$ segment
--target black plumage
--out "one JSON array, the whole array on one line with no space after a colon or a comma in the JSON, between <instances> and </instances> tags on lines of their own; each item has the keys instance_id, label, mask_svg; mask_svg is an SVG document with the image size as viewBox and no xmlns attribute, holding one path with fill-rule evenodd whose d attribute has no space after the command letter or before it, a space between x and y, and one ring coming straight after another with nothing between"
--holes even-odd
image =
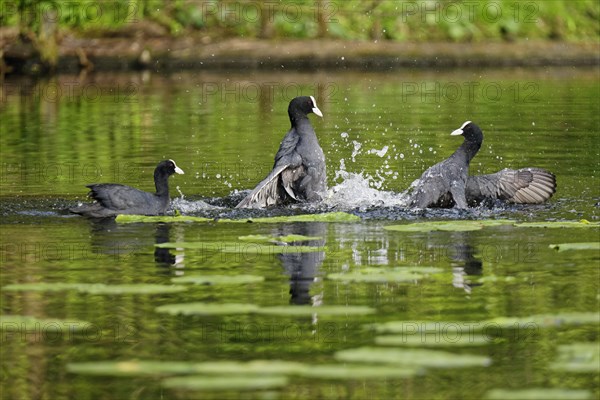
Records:
<instances>
[{"instance_id":1,"label":"black plumage","mask_svg":"<svg viewBox=\"0 0 600 400\"><path fill-rule=\"evenodd\" d=\"M326 189L326 171L325 158L307 114L314 113L322 118L322 114L313 96L301 96L293 99L289 104L288 111L291 127L282 141L276 154L273 169L263 181L261 181L235 208L259 208L291 202L305 201L310 202L320 201Z\"/></svg>"},{"instance_id":2,"label":"black plumage","mask_svg":"<svg viewBox=\"0 0 600 400\"><path fill-rule=\"evenodd\" d=\"M418 208L437 207L448 207L467 208L468 206L465 194L470 161L476 155L480 148L483 140L483 135L481 129L471 121L467 121L458 129L452 132L451 135L462 135L464 140L461 146L447 159L434 165L425 171L415 185L408 202L409 206Z\"/></svg>"},{"instance_id":3,"label":"black plumage","mask_svg":"<svg viewBox=\"0 0 600 400\"><path fill-rule=\"evenodd\" d=\"M88 196L95 200L95 202L71 208L70 211L74 213L90 217L98 218L111 217L121 214L154 215L160 215L164 214L168 207L170 202L168 182L168 178L175 173L180 174L184 173L175 163L173 160L165 160L160 162L154 171L154 180L156 189L156 193L149 193L129 186L118 184L93 184L85 186L91 190Z\"/></svg>"}]
</instances>

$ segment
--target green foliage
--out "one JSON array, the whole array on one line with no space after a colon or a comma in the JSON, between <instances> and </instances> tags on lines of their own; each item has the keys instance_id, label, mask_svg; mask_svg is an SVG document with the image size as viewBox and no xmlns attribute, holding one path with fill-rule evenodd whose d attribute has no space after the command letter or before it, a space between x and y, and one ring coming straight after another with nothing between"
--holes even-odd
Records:
<instances>
[{"instance_id":1,"label":"green foliage","mask_svg":"<svg viewBox=\"0 0 600 400\"><path fill-rule=\"evenodd\" d=\"M139 22L150 22L161 26L172 36L196 31L215 37L317 38L322 34L335 38L367 40L372 39L403 41L462 41L532 39L573 40L597 40L600 33L597 22L600 15L600 4L594 0L565 0L516 2L512 0L487 0L469 3L438 1L401 2L394 0L369 1L345 0L316 1L312 0L286 0L278 2L217 1L155 0L120 0L108 2L97 0L74 0L63 3L53 0L7 0L1 20L2 25L12 25L38 32L40 17L50 10L58 10L60 26L80 32L90 31L99 34L129 27L135 30ZM320 32L319 26L325 26L325 32Z\"/></svg>"}]
</instances>

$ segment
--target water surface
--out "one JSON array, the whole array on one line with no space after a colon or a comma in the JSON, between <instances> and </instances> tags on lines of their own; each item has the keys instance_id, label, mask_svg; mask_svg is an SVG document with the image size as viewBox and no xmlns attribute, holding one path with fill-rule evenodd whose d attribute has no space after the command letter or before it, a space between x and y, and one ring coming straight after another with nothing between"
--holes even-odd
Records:
<instances>
[{"instance_id":1,"label":"water surface","mask_svg":"<svg viewBox=\"0 0 600 400\"><path fill-rule=\"evenodd\" d=\"M356 398L480 398L493 389L557 388L589 391L590 398L598 397L598 373L553 370L561 345L598 341L598 323L542 325L531 316L598 312L598 250L556 252L550 244L600 241L598 228L518 228L509 224L468 232L396 232L383 229L390 224L437 220L510 218L516 221L598 220L599 91L598 69L553 68L536 70L404 70L387 73L186 73L161 76L150 73L58 77L43 81L5 80L0 105L2 287L18 283L171 284L171 278L193 275L257 275L264 281L238 285L187 285L185 292L158 294L89 294L74 290L47 292L2 290L2 315L25 315L39 318L86 321L85 330L76 334L63 324L57 332L49 330L49 321L16 331L13 323L2 324L2 392L6 398L112 398L207 397ZM284 360L314 365L339 364L335 352L377 344L370 324L402 320L409 331L424 322L439 323L439 350L488 357L488 367L426 368L420 375L404 378L322 380L292 375L285 385L270 390L189 392L161 387L161 378L96 376L67 372L67 365L80 362L135 360L173 361ZM495 204L467 211L414 211L403 209L399 194L428 167L450 155L461 142L448 134L467 120L478 122L485 134L484 146L471 165L472 173L491 173L503 168L542 167L556 173L559 189L550 202L535 207ZM170 178L175 207L187 214L217 218L332 211L345 211L362 217L358 223L249 223L121 224L110 221L96 222L66 213L65 208L85 199L87 183L116 181L152 191L152 170L163 158L173 158L187 174ZM314 94L325 118L310 117L327 158L330 195L323 205L237 213L230 207L269 172L278 143L289 128L287 105L291 97ZM261 307L311 305L315 310L310 316L248 314L205 316L175 316L155 311L161 305L192 302L252 304ZM442 329L464 321L479 325L498 317L521 317L532 323L488 332L488 343L476 347L463 343L470 330L462 327L462 345ZM332 274L398 269L439 267L440 271L405 282L348 282L332 279ZM253 235L279 237L291 234L310 236L313 240L293 244L324 246L320 251L271 253L250 251L273 243L243 241L238 238ZM375 312L364 315L320 315L319 306L368 306ZM158 248L154 245L167 242L202 242L215 244L200 250ZM239 251L224 253L215 250L224 242L240 244ZM423 337L420 348L431 348Z\"/></svg>"}]
</instances>

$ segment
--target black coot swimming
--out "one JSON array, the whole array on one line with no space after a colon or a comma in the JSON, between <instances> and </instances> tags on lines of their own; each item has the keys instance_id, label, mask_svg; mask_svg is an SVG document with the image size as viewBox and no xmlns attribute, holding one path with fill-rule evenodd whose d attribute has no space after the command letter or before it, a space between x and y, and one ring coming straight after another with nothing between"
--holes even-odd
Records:
<instances>
[{"instance_id":1,"label":"black coot swimming","mask_svg":"<svg viewBox=\"0 0 600 400\"><path fill-rule=\"evenodd\" d=\"M483 140L483 134L480 128L470 121L466 121L462 126L451 133L451 135L461 135L465 138L462 144L448 159L436 164L425 171L416 184L409 200L409 206L418 208L435 207L446 207L467 208L466 189L470 161L476 155L480 148Z\"/></svg>"},{"instance_id":2,"label":"black coot swimming","mask_svg":"<svg viewBox=\"0 0 600 400\"><path fill-rule=\"evenodd\" d=\"M307 115L312 112L322 118L322 114L313 96L301 96L293 99L289 104L288 112L291 123L291 128L282 141L276 154L273 169L266 178L261 181L235 208L258 208L298 201L314 202L322 200L322 195L326 190L326 171L325 158L314 130Z\"/></svg>"},{"instance_id":3,"label":"black coot swimming","mask_svg":"<svg viewBox=\"0 0 600 400\"><path fill-rule=\"evenodd\" d=\"M169 159L159 163L154 171L154 177L156 193L150 193L139 190L129 186L118 184L93 184L85 186L90 189L89 197L93 198L96 202L89 204L85 204L70 209L71 212L90 217L98 218L113 217L120 214L155 215L160 215L164 214L168 207L170 202L168 182L168 177L176 173L184 175L184 171L179 168L174 161Z\"/></svg>"},{"instance_id":4,"label":"black coot swimming","mask_svg":"<svg viewBox=\"0 0 600 400\"><path fill-rule=\"evenodd\" d=\"M550 199L556 190L556 179L555 175L548 171L540 168L524 168L517 170L507 168L493 174L472 176L469 175L466 186L466 197L469 205L476 205L487 199L497 199L522 204L540 204Z\"/></svg>"}]
</instances>

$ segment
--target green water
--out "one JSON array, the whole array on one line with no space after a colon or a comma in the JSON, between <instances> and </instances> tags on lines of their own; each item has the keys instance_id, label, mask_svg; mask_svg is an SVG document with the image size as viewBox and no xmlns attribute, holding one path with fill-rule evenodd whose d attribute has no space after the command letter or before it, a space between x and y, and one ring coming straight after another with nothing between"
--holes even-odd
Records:
<instances>
[{"instance_id":1,"label":"green water","mask_svg":"<svg viewBox=\"0 0 600 400\"><path fill-rule=\"evenodd\" d=\"M199 275L251 275L263 278L250 283L211 285L182 284L184 291L152 294L100 294L72 289L59 291L1 290L2 315L34 316L44 321L25 325L2 319L2 398L326 398L480 399L494 389L517 390L540 388L585 391L562 394L598 398L598 369L575 372L554 367L561 358L561 346L593 342L598 348L599 250L555 251L550 244L600 241L599 228L527 228L506 224L465 232L399 232L384 229L387 225L443 219L512 219L516 221L598 220L600 130L598 69L566 69L425 71L240 74L189 73L158 76L150 73L59 77L44 81L4 80L0 104L1 202L1 285L33 283L143 284L172 285L171 278ZM325 118L310 117L327 158L331 201L316 211L344 211L360 216L360 221L341 223L178 223L174 224L93 222L63 211L86 197L85 183L118 182L152 191L151 173L159 160L172 157L186 174L171 177L171 194L184 213L200 216L239 218L230 205L268 173L278 144L290 125L286 111L290 97L313 94ZM261 377L276 377L275 387L250 390L232 386L240 372L225 374L232 383L230 390L189 391L167 383L160 374L119 377L117 372L92 375L77 372L77 363L132 360L189 362L279 360L308 365L359 365L375 370L422 367L424 355L398 363L343 361L339 351L364 347L387 348L372 324L397 321L412 333L425 322L439 325L426 336L410 336L414 347L484 357L486 366L426 367L417 375L318 379L307 374L261 372ZM485 141L471 167L473 173L490 173L506 167L543 167L557 174L558 191L548 204L528 207L500 205L458 213L451 211L419 213L380 203L378 196L402 192L426 168L451 154L459 142L448 134L467 120L475 121L484 129ZM309 315L234 312L222 315L173 315L155 310L159 306L196 302L214 305L233 303L263 307L312 305ZM274 243L239 238L252 235L280 237L292 234L310 236L312 240L292 244L322 247L315 251L268 251ZM399 273L410 268L415 279L368 282L338 280L339 274ZM524 319L486 331L483 344L474 345L469 326L489 324L502 316ZM154 247L164 242L201 242L215 245L196 249ZM254 212L254 216L315 211L301 206L290 211ZM586 350L579 358L597 365L598 352ZM360 206L340 195L350 186ZM224 242L240 245L234 252L217 251ZM329 306L347 307L348 313L327 313ZM352 314L355 306L372 308L372 313ZM395 344L389 349L405 352L416 348ZM79 331L59 320L81 321ZM458 325L460 339L443 329Z\"/></svg>"}]
</instances>

